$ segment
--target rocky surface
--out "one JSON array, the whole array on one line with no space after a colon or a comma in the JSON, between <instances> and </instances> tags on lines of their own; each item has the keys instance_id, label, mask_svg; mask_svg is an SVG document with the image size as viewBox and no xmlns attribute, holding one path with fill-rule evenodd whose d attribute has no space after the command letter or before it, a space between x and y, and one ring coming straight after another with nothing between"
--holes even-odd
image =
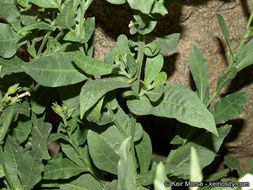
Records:
<instances>
[{"instance_id":1,"label":"rocky surface","mask_svg":"<svg viewBox=\"0 0 253 190\"><path fill-rule=\"evenodd\" d=\"M244 32L244 28L250 13L249 4L246 0L191 0L177 1L169 11L169 14L159 22L153 34L160 36L176 32L181 33L177 51L166 57L164 70L168 73L169 78L168 83L180 84L195 89L189 71L189 57L190 47L194 45L198 46L201 50L209 65L209 82L212 94L216 87L216 83L220 74L224 73L228 65L228 53L222 33L219 27L216 16L217 12L223 16L228 26L232 48L234 50L236 49ZM253 67L249 67L240 72L236 78L227 89L223 90L223 95L237 91L247 91L249 96L248 101L244 109L243 113L231 121L233 128L231 135L227 139L226 148L229 154L233 155L240 159L244 171L247 170L247 160L253 156L253 141L252 137L253 133L253 108ZM95 58L102 60L104 56L116 43L116 39L119 34L124 34L129 35L127 26L131 19L131 10L126 6L117 6L108 4L105 0L98 0L94 2L89 11L89 16L95 16L97 25L95 35L96 42L95 49ZM156 120L153 124L159 126L150 126L147 130L155 127L155 131L151 130L154 135L153 139L158 140L155 142L162 143L166 147L168 143L168 139L164 131L165 129L170 134L170 129L168 126L168 119L161 123L153 118L147 118L147 120Z\"/></svg>"}]
</instances>

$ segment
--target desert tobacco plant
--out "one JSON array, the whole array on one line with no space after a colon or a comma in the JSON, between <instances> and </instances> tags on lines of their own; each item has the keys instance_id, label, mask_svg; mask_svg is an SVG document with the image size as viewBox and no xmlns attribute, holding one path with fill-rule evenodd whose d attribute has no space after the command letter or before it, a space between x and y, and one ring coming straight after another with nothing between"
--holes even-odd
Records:
<instances>
[{"instance_id":1,"label":"desert tobacco plant","mask_svg":"<svg viewBox=\"0 0 253 190\"><path fill-rule=\"evenodd\" d=\"M225 138L230 133L231 125L225 124L229 119L239 114L247 100L247 92L237 92L226 96L213 105L213 100L228 83L235 77L238 72L253 63L252 55L253 41L248 39L252 34L251 22L253 17L253 11L250 17L241 43L235 52L230 46L229 34L222 15L216 15L230 51L230 64L227 71L219 78L216 89L210 97L209 91L207 62L196 45L191 48L189 62L191 72L198 91L194 92L184 86L166 83L167 75L162 70L164 62L163 56L176 48L180 35L176 33L161 37L157 37L150 34L156 26L157 20L167 14L171 4L176 0L106 0L113 4L128 4L134 13L130 25L130 38L123 34L117 38L117 45L108 52L103 62L93 59L95 18L85 16L86 12L93 0L0 0L0 14L3 21L0 26L0 167L1 189L27 190L34 189L62 189L117 190L152 189L158 190L173 189L169 184L173 181L189 180L187 181L202 183L206 181L229 180L226 176L230 169L211 175L201 171L211 165ZM161 117L178 119L177 134L170 143L174 146L168 155L166 163L157 163L152 161L152 146L150 138L138 121L138 116L153 115ZM50 107L61 119L52 130L52 124L45 121ZM237 170L239 175L244 176L234 157L225 157L225 163L229 168ZM61 147L59 152L53 156L48 153L47 144L53 141L58 141ZM17 49L25 49L27 57L20 57ZM210 186L200 189L214 189Z\"/></svg>"}]
</instances>

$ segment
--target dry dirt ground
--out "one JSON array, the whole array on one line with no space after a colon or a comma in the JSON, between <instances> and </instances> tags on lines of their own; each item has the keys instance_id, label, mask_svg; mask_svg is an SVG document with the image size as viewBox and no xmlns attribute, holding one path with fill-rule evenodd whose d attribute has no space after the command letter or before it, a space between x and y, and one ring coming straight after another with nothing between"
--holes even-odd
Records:
<instances>
[{"instance_id":1,"label":"dry dirt ground","mask_svg":"<svg viewBox=\"0 0 253 190\"><path fill-rule=\"evenodd\" d=\"M235 50L239 44L251 10L247 0L178 0L170 10L168 15L159 22L154 34L161 36L176 32L182 33L181 34L177 50L165 58L165 67L162 69L167 72L169 77L168 83L180 84L190 88L194 88L191 76L189 70L189 51L191 46L195 45L200 48L209 64L209 82L212 93L216 87L216 83L220 74L224 73L228 65L228 51L215 15L218 13L222 15L227 23L230 34L230 38L233 50ZM253 68L252 66L240 72L236 78L227 89L224 90L222 96L237 91L244 91L248 92L248 101L242 113L237 117L231 120L230 124L233 124L232 132L226 140L226 143L222 150L240 159L243 170L247 170L247 162L249 158L253 157L253 141L252 137L253 133L253 108ZM89 16L95 16L96 20L95 45L95 57L103 61L104 55L115 45L118 34L125 34L129 36L128 25L131 19L131 10L126 6L117 6L108 4L105 0L98 0L94 2L89 11ZM143 126L151 136L154 146L155 151L162 155L167 155L169 140L173 131L174 121L165 119L150 117L145 117L143 123L148 125Z\"/></svg>"}]
</instances>

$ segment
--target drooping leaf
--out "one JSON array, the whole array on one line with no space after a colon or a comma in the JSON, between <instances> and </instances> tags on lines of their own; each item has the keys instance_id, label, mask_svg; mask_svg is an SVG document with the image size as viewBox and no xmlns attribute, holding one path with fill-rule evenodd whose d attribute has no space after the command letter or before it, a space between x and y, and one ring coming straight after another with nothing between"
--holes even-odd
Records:
<instances>
[{"instance_id":1,"label":"drooping leaf","mask_svg":"<svg viewBox=\"0 0 253 190\"><path fill-rule=\"evenodd\" d=\"M200 50L195 46L192 46L191 49L189 61L190 66L190 70L192 74L197 89L198 95L201 101L205 103L208 101L209 97L209 93L208 74L208 65Z\"/></svg>"},{"instance_id":2,"label":"drooping leaf","mask_svg":"<svg viewBox=\"0 0 253 190\"><path fill-rule=\"evenodd\" d=\"M0 56L2 56L4 58L9 58L13 56L16 52L18 48L18 42L21 38L12 28L9 24L6 24L0 23L0 32L1 30L0 37Z\"/></svg>"},{"instance_id":3,"label":"drooping leaf","mask_svg":"<svg viewBox=\"0 0 253 190\"><path fill-rule=\"evenodd\" d=\"M226 24L223 17L219 14L216 14L217 18L219 22L220 27L222 31L226 42L229 48L231 56L232 54L233 56L233 51L232 51L230 43L229 34Z\"/></svg>"},{"instance_id":4,"label":"drooping leaf","mask_svg":"<svg viewBox=\"0 0 253 190\"><path fill-rule=\"evenodd\" d=\"M33 30L37 29L40 30L46 30L51 31L53 30L52 26L47 23L43 22L36 22L31 24L21 28L18 32L20 34Z\"/></svg>"},{"instance_id":5,"label":"drooping leaf","mask_svg":"<svg viewBox=\"0 0 253 190\"><path fill-rule=\"evenodd\" d=\"M184 145L179 149L172 150L167 158L166 169L167 172L174 176L180 176L180 177L185 179L189 179L190 175L190 157L191 147L195 148L197 152L201 169L202 169L208 165L214 160L215 156L219 149L224 139L228 134L231 128L231 125L226 125L219 128L218 127L218 131L219 137L210 133L203 133Z\"/></svg>"},{"instance_id":6,"label":"drooping leaf","mask_svg":"<svg viewBox=\"0 0 253 190\"><path fill-rule=\"evenodd\" d=\"M152 146L151 141L149 136L145 131L141 140L135 146L136 151L139 163L140 169L141 174L143 174L148 171L150 165L152 154Z\"/></svg>"},{"instance_id":7,"label":"drooping leaf","mask_svg":"<svg viewBox=\"0 0 253 190\"><path fill-rule=\"evenodd\" d=\"M106 93L119 88L126 88L130 86L130 84L118 78L105 78L103 79L93 80L87 83L82 87L80 95L80 117L82 118L87 111L98 102L100 98L104 96Z\"/></svg>"},{"instance_id":8,"label":"drooping leaf","mask_svg":"<svg viewBox=\"0 0 253 190\"><path fill-rule=\"evenodd\" d=\"M119 155L120 153L120 158L118 164L118 190L131 190L136 189L135 169L134 165L134 161L131 154L131 137L129 137L125 139L120 146Z\"/></svg>"},{"instance_id":9,"label":"drooping leaf","mask_svg":"<svg viewBox=\"0 0 253 190\"><path fill-rule=\"evenodd\" d=\"M88 174L84 174L71 181L66 183L60 184L60 190L102 190L102 186L99 181L92 176L93 175Z\"/></svg>"},{"instance_id":10,"label":"drooping leaf","mask_svg":"<svg viewBox=\"0 0 253 190\"><path fill-rule=\"evenodd\" d=\"M74 63L83 71L88 74L93 75L106 75L111 73L113 69L113 67L109 65L104 63L104 62L97 60L88 56L84 56L80 54L74 54L73 57Z\"/></svg>"},{"instance_id":11,"label":"drooping leaf","mask_svg":"<svg viewBox=\"0 0 253 190\"><path fill-rule=\"evenodd\" d=\"M193 147L191 147L191 153L190 170L190 181L193 182L201 182L203 180L203 176L201 167L199 161L198 155L196 149Z\"/></svg>"},{"instance_id":12,"label":"drooping leaf","mask_svg":"<svg viewBox=\"0 0 253 190\"><path fill-rule=\"evenodd\" d=\"M144 82L148 84L148 85L154 80L157 75L161 70L163 66L163 61L164 63L163 56L160 54L158 54L158 55L152 58L147 58L145 69L145 75Z\"/></svg>"},{"instance_id":13,"label":"drooping leaf","mask_svg":"<svg viewBox=\"0 0 253 190\"><path fill-rule=\"evenodd\" d=\"M67 29L71 30L72 26L76 25L75 24L75 9L73 4L73 0L69 0L71 1L67 1L67 3L65 3L65 5L62 11L58 17L57 17L55 21L55 25L60 26L61 29Z\"/></svg>"},{"instance_id":14,"label":"drooping leaf","mask_svg":"<svg viewBox=\"0 0 253 190\"><path fill-rule=\"evenodd\" d=\"M171 186L167 187L165 185L166 181L168 181L168 178L167 178L164 164L161 162L160 162L157 167L156 170L154 182L154 189L157 190L170 190L172 189Z\"/></svg>"},{"instance_id":15,"label":"drooping leaf","mask_svg":"<svg viewBox=\"0 0 253 190\"><path fill-rule=\"evenodd\" d=\"M253 40L250 40L241 50L238 54L238 56L236 62L235 61L234 65L236 68L238 72L245 68L246 67L252 64L253 64L252 58L253 56L252 47L253 49Z\"/></svg>"},{"instance_id":16,"label":"drooping leaf","mask_svg":"<svg viewBox=\"0 0 253 190\"><path fill-rule=\"evenodd\" d=\"M217 130L215 124L214 119L212 115L201 102L195 93L184 87L179 85L168 84L165 87L163 99L155 103L150 103L149 98L141 97L140 99L130 100L127 101L127 105L131 112L137 115L147 115L151 114L156 116L170 118L175 118L181 122L186 123L195 127L203 128L217 135Z\"/></svg>"},{"instance_id":17,"label":"drooping leaf","mask_svg":"<svg viewBox=\"0 0 253 190\"><path fill-rule=\"evenodd\" d=\"M157 21L153 19L150 15L146 14L139 13L139 14L134 15L134 19L135 21L131 28L130 29L130 34L135 34L138 30L138 34L139 33L143 35L150 33L155 27L157 23ZM140 1L144 1L146 0L142 0ZM132 0L134 1L136 0ZM151 0L147 0L149 1ZM136 2L138 2L137 0Z\"/></svg>"},{"instance_id":18,"label":"drooping leaf","mask_svg":"<svg viewBox=\"0 0 253 190\"><path fill-rule=\"evenodd\" d=\"M27 64L23 66L22 67L27 74L29 75L41 85L49 87L55 87L64 86L77 83L85 80L87 77L76 69L73 65L72 62L72 56L66 53L65 54L61 53L54 53L47 56L42 56L34 61L34 62Z\"/></svg>"},{"instance_id":19,"label":"drooping leaf","mask_svg":"<svg viewBox=\"0 0 253 190\"><path fill-rule=\"evenodd\" d=\"M235 93L228 95L217 102L214 107L212 111L216 124L220 124L225 122L229 120L231 118L236 116L241 113L244 105L246 104L247 100L247 92L238 92L236 93Z\"/></svg>"},{"instance_id":20,"label":"drooping leaf","mask_svg":"<svg viewBox=\"0 0 253 190\"><path fill-rule=\"evenodd\" d=\"M117 166L119 159L120 159L118 154L116 154L114 150L95 132L89 130L87 138L88 138L88 144L91 157L94 163L99 169L104 170L111 173L116 174L117 174L118 166Z\"/></svg>"},{"instance_id":21,"label":"drooping leaf","mask_svg":"<svg viewBox=\"0 0 253 190\"><path fill-rule=\"evenodd\" d=\"M151 10L152 6L154 2L154 0L137 0L139 1L133 0L127 0L127 1L132 9L138 10L145 14L149 14Z\"/></svg>"},{"instance_id":22,"label":"drooping leaf","mask_svg":"<svg viewBox=\"0 0 253 190\"><path fill-rule=\"evenodd\" d=\"M235 169L238 173L240 177L243 173L242 170L240 166L240 161L236 158L228 155L224 157L224 164L230 168L231 169Z\"/></svg>"},{"instance_id":23,"label":"drooping leaf","mask_svg":"<svg viewBox=\"0 0 253 190\"><path fill-rule=\"evenodd\" d=\"M62 159L54 159L53 162L52 162L48 164L44 167L44 175L43 179L67 179L77 175L83 172L87 172L87 168L85 167L81 167L77 165L68 159L64 158L60 158Z\"/></svg>"},{"instance_id":24,"label":"drooping leaf","mask_svg":"<svg viewBox=\"0 0 253 190\"><path fill-rule=\"evenodd\" d=\"M55 0L30 0L28 1L40 7L47 8L58 8L59 6L57 5L57 1Z\"/></svg>"},{"instance_id":25,"label":"drooping leaf","mask_svg":"<svg viewBox=\"0 0 253 190\"><path fill-rule=\"evenodd\" d=\"M175 49L176 49L179 37L180 37L180 34L178 33L173 33L175 34L171 34L163 37L157 37L152 41L156 43L158 48L159 48L161 53L164 54L165 54L169 53Z\"/></svg>"}]
</instances>

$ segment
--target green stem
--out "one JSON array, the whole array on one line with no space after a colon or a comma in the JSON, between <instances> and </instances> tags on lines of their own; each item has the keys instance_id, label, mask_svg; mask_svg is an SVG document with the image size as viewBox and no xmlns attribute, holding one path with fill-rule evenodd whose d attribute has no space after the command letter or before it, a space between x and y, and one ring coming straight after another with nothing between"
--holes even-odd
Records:
<instances>
[{"instance_id":1,"label":"green stem","mask_svg":"<svg viewBox=\"0 0 253 190\"><path fill-rule=\"evenodd\" d=\"M47 32L47 33L43 39L37 54L37 57L40 56L41 53L47 41L49 36L51 35L52 31L51 31Z\"/></svg>"},{"instance_id":2,"label":"green stem","mask_svg":"<svg viewBox=\"0 0 253 190\"><path fill-rule=\"evenodd\" d=\"M15 190L15 188L10 178L6 169L3 155L3 149L1 144L0 147L0 162L3 168L4 174L6 179L8 183L11 188L11 189Z\"/></svg>"},{"instance_id":3,"label":"green stem","mask_svg":"<svg viewBox=\"0 0 253 190\"><path fill-rule=\"evenodd\" d=\"M139 66L139 71L137 81L137 91L139 94L140 88L139 90L140 86L140 81L142 69L143 62L144 56L145 39L145 36L140 34L138 36L138 50L137 59Z\"/></svg>"},{"instance_id":4,"label":"green stem","mask_svg":"<svg viewBox=\"0 0 253 190\"><path fill-rule=\"evenodd\" d=\"M208 107L212 102L218 94L220 92L216 91L214 93L207 103L206 105L207 109Z\"/></svg>"}]
</instances>

